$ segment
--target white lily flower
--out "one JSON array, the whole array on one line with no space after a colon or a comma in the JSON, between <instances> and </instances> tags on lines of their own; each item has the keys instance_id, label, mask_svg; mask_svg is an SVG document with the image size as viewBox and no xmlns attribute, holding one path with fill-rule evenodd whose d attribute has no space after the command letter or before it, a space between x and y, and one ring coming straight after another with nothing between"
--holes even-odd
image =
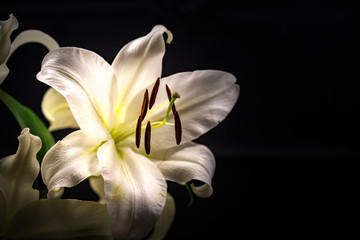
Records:
<instances>
[{"instance_id":1,"label":"white lily flower","mask_svg":"<svg viewBox=\"0 0 360 240\"><path fill-rule=\"evenodd\" d=\"M47 119L50 123L49 130L52 131L63 129L70 128L78 129L79 127L71 112L66 100L62 95L52 88L49 88L45 94L44 94L41 106L44 114ZM176 209L175 205L175 201L170 193L168 193L166 203L164 207L163 211L158 219L152 232L147 239L150 240L159 240L164 239L170 229L175 216ZM89 180L90 186L94 192L99 196L98 203L106 204L106 198L104 190L104 181L101 176L99 177L91 177Z\"/></svg>"},{"instance_id":2,"label":"white lily flower","mask_svg":"<svg viewBox=\"0 0 360 240\"><path fill-rule=\"evenodd\" d=\"M16 37L11 44L10 36L13 31L18 28L18 22L12 13L7 21L0 21L0 85L7 76L9 72L9 70L6 64L8 60L14 51L19 47L27 43L37 43L41 44L46 47L49 51L59 47L58 43L54 39L48 35L40 31L36 30L27 30L22 32Z\"/></svg>"},{"instance_id":3,"label":"white lily flower","mask_svg":"<svg viewBox=\"0 0 360 240\"><path fill-rule=\"evenodd\" d=\"M239 88L233 75L222 71L210 70L180 73L160 79L165 45L163 34L167 33L167 43L171 42L173 34L163 26L158 25L147 35L131 42L122 48L111 65L94 52L79 48L70 47L53 50L43 59L42 68L36 78L49 85L64 96L80 129L70 134L48 151L44 158L42 166L42 177L49 190L48 197L56 199L62 195L64 187L72 187L91 176L101 176L112 230L116 239L136 239L144 237L153 227L163 210L167 196L167 187L166 180L182 183L197 180L204 182L202 186L192 186L194 193L201 197L209 197L212 193L211 182L215 168L215 160L213 154L207 147L191 142L195 139L214 127L226 117L233 107L238 97Z\"/></svg>"},{"instance_id":4,"label":"white lily flower","mask_svg":"<svg viewBox=\"0 0 360 240\"><path fill-rule=\"evenodd\" d=\"M19 146L16 154L0 159L0 238L23 239L77 239L82 237L86 237L100 239L112 239L112 235L108 221L108 217L106 207L99 203L76 200L39 200L39 191L32 188L33 183L40 171L40 166L35 156L41 147L41 139L31 134L27 128L23 130L18 138L19 142Z\"/></svg>"}]
</instances>

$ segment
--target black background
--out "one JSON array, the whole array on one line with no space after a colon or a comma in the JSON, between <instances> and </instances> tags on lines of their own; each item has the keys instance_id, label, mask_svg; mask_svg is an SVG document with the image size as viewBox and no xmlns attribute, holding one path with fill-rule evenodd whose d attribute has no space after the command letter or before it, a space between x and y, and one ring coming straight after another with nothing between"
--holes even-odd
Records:
<instances>
[{"instance_id":1,"label":"black background","mask_svg":"<svg viewBox=\"0 0 360 240\"><path fill-rule=\"evenodd\" d=\"M207 199L196 198L193 206L187 209L188 196L184 188L170 183L169 190L175 197L177 204L177 215L167 239L204 239L216 236L222 239L257 239L261 237L292 239L299 236L314 239L333 237L337 239L360 239L360 203L359 190L360 176L359 155L359 55L360 51L359 10L353 1L285 1L258 0L242 1L210 1L206 0L188 1L61 1L30 2L4 1L0 4L1 21L7 19L12 12L19 21L19 29L11 35L13 39L21 31L29 29L39 29L54 37L61 46L76 46L92 50L105 58L110 63L124 44L149 32L154 25L163 24L174 33L174 41L167 47L163 67L163 77L178 72L202 69L217 69L234 73L241 88L239 100L228 118L217 127L196 141L208 145L213 151L217 159L217 169L213 179L214 195ZM1 87L41 115L40 103L47 86L37 81L35 76L47 51L39 45L29 44L17 50L8 62L10 74ZM20 131L8 110L0 103L1 157L14 152L17 146L16 138ZM71 190L67 190L64 196L91 200L95 196L83 194L87 187L85 183ZM57 138L61 138L63 133L57 132Z\"/></svg>"}]
</instances>

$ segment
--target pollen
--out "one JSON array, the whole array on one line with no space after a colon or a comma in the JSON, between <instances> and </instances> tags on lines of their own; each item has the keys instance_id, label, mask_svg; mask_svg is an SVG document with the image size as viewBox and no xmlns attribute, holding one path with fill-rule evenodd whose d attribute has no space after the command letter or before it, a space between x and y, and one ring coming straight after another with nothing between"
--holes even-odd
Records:
<instances>
[{"instance_id":1,"label":"pollen","mask_svg":"<svg viewBox=\"0 0 360 240\"><path fill-rule=\"evenodd\" d=\"M148 155L150 152L150 148L151 132L151 126L150 121L148 121L145 132L145 151Z\"/></svg>"},{"instance_id":2,"label":"pollen","mask_svg":"<svg viewBox=\"0 0 360 240\"><path fill-rule=\"evenodd\" d=\"M140 146L141 133L142 119L141 120L142 116L140 115L138 119L136 128L135 137L135 142L138 149Z\"/></svg>"},{"instance_id":3,"label":"pollen","mask_svg":"<svg viewBox=\"0 0 360 240\"><path fill-rule=\"evenodd\" d=\"M177 145L179 145L181 143L182 135L182 127L180 117L178 112L176 111L174 115L175 125L175 136Z\"/></svg>"},{"instance_id":4,"label":"pollen","mask_svg":"<svg viewBox=\"0 0 360 240\"><path fill-rule=\"evenodd\" d=\"M148 109L149 99L148 94L148 90L146 89L144 94L143 101L141 109L140 118L141 116L141 122L143 121L146 115Z\"/></svg>"}]
</instances>

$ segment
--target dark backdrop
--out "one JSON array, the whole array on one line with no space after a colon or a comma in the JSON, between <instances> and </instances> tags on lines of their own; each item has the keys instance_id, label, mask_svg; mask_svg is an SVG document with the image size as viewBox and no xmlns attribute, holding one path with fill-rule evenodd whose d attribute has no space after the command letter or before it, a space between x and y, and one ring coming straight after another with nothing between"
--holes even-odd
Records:
<instances>
[{"instance_id":1,"label":"dark backdrop","mask_svg":"<svg viewBox=\"0 0 360 240\"><path fill-rule=\"evenodd\" d=\"M3 1L0 5L1 20L7 19L12 12L20 22L19 28L12 36L26 29L39 29L53 36L61 46L76 46L92 50L111 62L121 47L128 42L149 32L154 25L163 24L174 33L174 40L167 48L163 68L163 77L178 72L201 69L218 69L234 73L240 86L240 98L228 118L217 127L196 141L208 145L217 157L217 169L213 180L214 194L208 199L196 198L193 207L187 208L188 195L182 187L172 183L169 187L177 201L177 216L167 239L203 239L218 236L222 239L254 239L271 236L278 238L292 239L296 236L311 238L324 238L332 236L338 239L358 239L360 222L359 191L360 176L359 155L359 55L360 51L359 10L351 1L288 0L212 1L207 0L187 1L68 1L32 1ZM47 87L35 78L46 50L38 45L30 44L17 50L9 61L10 74L1 87L41 115L40 102ZM1 157L15 151L20 130L5 107L0 103ZM93 195L84 195L88 187L85 183L75 189L67 190L64 197L75 197L83 199L93 199ZM57 132L57 138L62 138L64 133Z\"/></svg>"}]
</instances>

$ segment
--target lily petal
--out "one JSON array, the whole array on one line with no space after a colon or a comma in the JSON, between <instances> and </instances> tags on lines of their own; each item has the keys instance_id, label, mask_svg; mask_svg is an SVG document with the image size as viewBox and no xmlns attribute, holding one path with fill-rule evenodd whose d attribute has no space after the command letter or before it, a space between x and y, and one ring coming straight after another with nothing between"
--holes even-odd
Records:
<instances>
[{"instance_id":1,"label":"lily petal","mask_svg":"<svg viewBox=\"0 0 360 240\"><path fill-rule=\"evenodd\" d=\"M7 76L9 74L9 70L6 64L7 63L2 63L4 64L0 64L0 86L1 84Z\"/></svg>"},{"instance_id":2,"label":"lily petal","mask_svg":"<svg viewBox=\"0 0 360 240\"><path fill-rule=\"evenodd\" d=\"M181 97L175 101L177 110L180 116L182 125L182 144L194 140L220 123L230 112L238 99L239 93L239 86L235 84L236 80L232 74L226 72L215 70L205 70L199 71L178 73L162 79L157 99L158 104L169 101L165 89L165 83L169 86L172 92L177 92ZM176 145L174 127L165 125L159 128L153 129L151 144L152 148L168 148ZM166 105L149 115L143 122L149 121L154 122L163 120L167 107ZM174 122L172 113L169 118L169 122Z\"/></svg>"},{"instance_id":3,"label":"lily petal","mask_svg":"<svg viewBox=\"0 0 360 240\"><path fill-rule=\"evenodd\" d=\"M15 239L102 239L112 240L113 239L108 218L106 206L98 203L88 201L84 201L69 199L67 200L59 199L57 200L42 200L33 202L24 207L15 215L8 228L7 235L8 235Z\"/></svg>"},{"instance_id":4,"label":"lily petal","mask_svg":"<svg viewBox=\"0 0 360 240\"><path fill-rule=\"evenodd\" d=\"M171 226L174 219L176 210L174 198L168 192L166 202L163 212L157 222L153 231L147 240L159 240L164 239L170 229Z\"/></svg>"},{"instance_id":5,"label":"lily petal","mask_svg":"<svg viewBox=\"0 0 360 240\"><path fill-rule=\"evenodd\" d=\"M37 43L41 44L45 47L50 51L60 47L59 46L55 39L43 32L38 30L26 30L17 35L13 42L12 42L10 51L9 56L11 56L14 51L21 46L28 43Z\"/></svg>"},{"instance_id":6,"label":"lily petal","mask_svg":"<svg viewBox=\"0 0 360 240\"><path fill-rule=\"evenodd\" d=\"M44 182L47 186L49 191L48 198L53 199L60 198L63 192L63 187L72 187L78 184L89 176L96 176L100 174L100 166L97 158L96 149L102 144L87 137L81 129L68 135L62 140L56 143L47 153L44 157L41 168L42 176Z\"/></svg>"},{"instance_id":7,"label":"lily petal","mask_svg":"<svg viewBox=\"0 0 360 240\"><path fill-rule=\"evenodd\" d=\"M5 214L1 214L0 217L0 236L2 236L4 234L6 226L6 218ZM3 195L1 191L0 192L0 211L1 213L5 213L6 207L5 197Z\"/></svg>"},{"instance_id":8,"label":"lily petal","mask_svg":"<svg viewBox=\"0 0 360 240\"><path fill-rule=\"evenodd\" d=\"M94 192L98 195L99 199L98 202L102 204L106 204L106 198L104 188L104 181L102 177L100 176L96 177L91 177L89 180L90 186Z\"/></svg>"},{"instance_id":9,"label":"lily petal","mask_svg":"<svg viewBox=\"0 0 360 240\"><path fill-rule=\"evenodd\" d=\"M21 46L28 43L37 43L41 44L47 48L50 51L59 47L58 43L50 36L47 34L41 31L37 30L26 30L17 35L17 36L12 43L10 48L10 40L9 35L8 38L9 42L6 42L6 44L9 44L9 48L8 50L6 46L1 46L2 43L0 43L0 49L4 50L0 52L0 56L3 52L7 51L7 55L4 61L0 61L0 84L1 84L3 80L8 76L9 70L6 64L8 60L15 50ZM17 20L11 15L16 21L13 25L12 28L17 28L18 24ZM7 34L11 35L9 34L15 29L11 29L11 31ZM0 42L2 41L1 39Z\"/></svg>"},{"instance_id":10,"label":"lily petal","mask_svg":"<svg viewBox=\"0 0 360 240\"><path fill-rule=\"evenodd\" d=\"M2 64L7 58L9 54L11 46L11 43L10 36L13 31L18 28L18 22L16 18L15 18L13 14L10 14L9 19L5 21L0 21L0 64Z\"/></svg>"},{"instance_id":11,"label":"lily petal","mask_svg":"<svg viewBox=\"0 0 360 240\"><path fill-rule=\"evenodd\" d=\"M158 77L161 77L162 67L162 61L165 51L165 42L163 37L163 33L167 33L167 43L171 42L173 37L171 32L161 25L156 25L149 34L134 40L129 43L122 48L115 58L112 64L119 83L118 85L121 98L118 107L123 109L120 112L120 122L136 119L139 114L136 108L135 112L133 105L129 105L129 101L133 99L133 97L137 96L140 91L142 94L145 87L155 82ZM138 99L141 105L142 96Z\"/></svg>"},{"instance_id":12,"label":"lily petal","mask_svg":"<svg viewBox=\"0 0 360 240\"><path fill-rule=\"evenodd\" d=\"M113 140L109 140L98 149L98 157L101 164L101 171L104 182L104 186L108 211L112 230L115 238L120 239L137 239L145 237L152 229L163 210L165 204L167 192L167 184L161 173L155 165L148 159L144 156L136 153L130 148L125 148L120 152L117 151Z\"/></svg>"},{"instance_id":13,"label":"lily petal","mask_svg":"<svg viewBox=\"0 0 360 240\"><path fill-rule=\"evenodd\" d=\"M204 185L198 187L192 186L192 188L195 194L200 197L208 197L212 194L213 190L211 186L212 177L213 177L215 169L215 158L211 151L206 146L190 142L188 143L162 151L158 150L152 152L149 156L158 167L166 179L172 181L180 183L188 182L192 180L198 180L205 183Z\"/></svg>"},{"instance_id":14,"label":"lily petal","mask_svg":"<svg viewBox=\"0 0 360 240\"><path fill-rule=\"evenodd\" d=\"M29 129L25 128L18 137L19 145L18 149L15 155L13 155L0 159L0 191L4 199L5 207L5 211L0 214L5 216L5 224L9 221L16 212L24 206L33 201L38 200L39 196L38 190L33 189L32 186L40 171L40 167L36 157L37 152L41 149L41 141L39 137L30 134Z\"/></svg>"},{"instance_id":15,"label":"lily petal","mask_svg":"<svg viewBox=\"0 0 360 240\"><path fill-rule=\"evenodd\" d=\"M58 43L50 36L47 34L41 31L37 30L26 30L17 35L17 36L12 43L9 51L7 57L0 66L0 84L7 76L9 72L9 70L6 65L7 62L9 58L17 48L27 43L37 43L41 44L47 48L50 51L59 47Z\"/></svg>"},{"instance_id":16,"label":"lily petal","mask_svg":"<svg viewBox=\"0 0 360 240\"><path fill-rule=\"evenodd\" d=\"M91 138L104 141L111 137L107 129L111 129L116 122L116 105L118 101L117 81L110 65L101 57L94 52L79 48L69 47L67 48L59 48L54 50L47 54L43 61L41 70L37 75L37 79L51 86L65 97L76 120L82 130Z\"/></svg>"},{"instance_id":17,"label":"lily petal","mask_svg":"<svg viewBox=\"0 0 360 240\"><path fill-rule=\"evenodd\" d=\"M43 113L47 119L50 123L49 130L52 131L68 128L78 129L79 127L75 119L65 98L53 88L49 88L44 95L42 100L41 107Z\"/></svg>"},{"instance_id":18,"label":"lily petal","mask_svg":"<svg viewBox=\"0 0 360 240\"><path fill-rule=\"evenodd\" d=\"M7 66L6 65L6 61L10 53L11 45L11 43L10 36L13 31L18 28L18 22L16 18L11 14L8 20L4 21L0 21L0 84L2 83L7 76L9 72L9 70Z\"/></svg>"}]
</instances>

